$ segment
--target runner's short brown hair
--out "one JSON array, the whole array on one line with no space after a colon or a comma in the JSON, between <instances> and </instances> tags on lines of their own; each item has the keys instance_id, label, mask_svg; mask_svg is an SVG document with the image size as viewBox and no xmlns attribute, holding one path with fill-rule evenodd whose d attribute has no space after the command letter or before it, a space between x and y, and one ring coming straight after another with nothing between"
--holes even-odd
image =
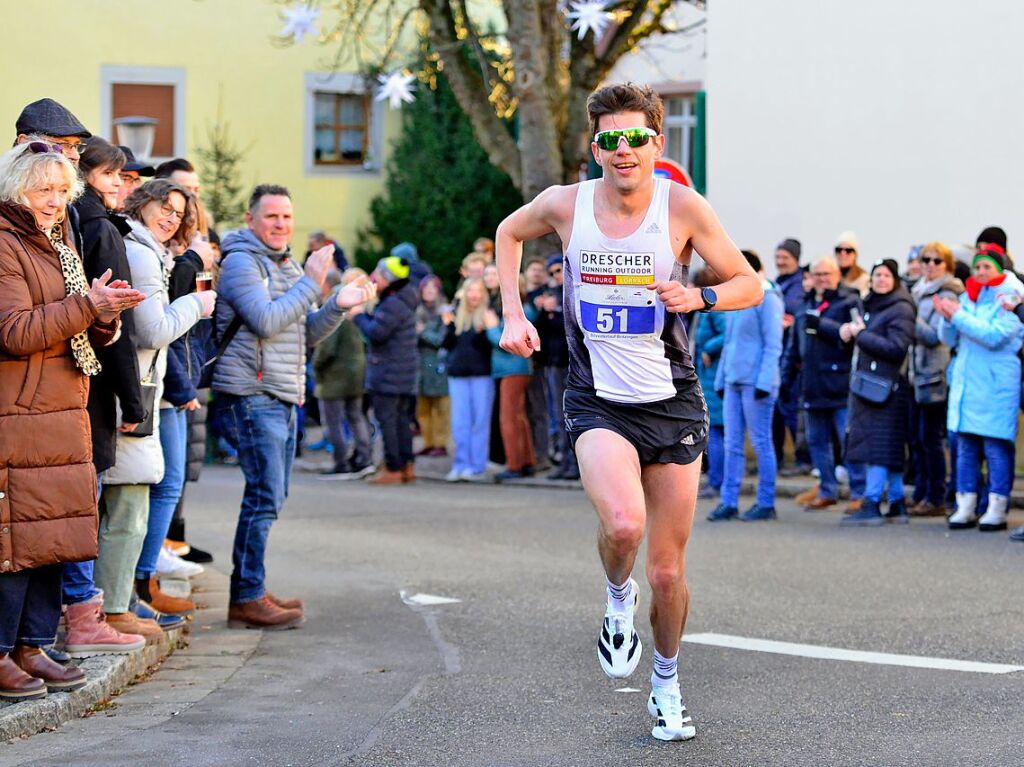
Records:
<instances>
[{"instance_id":1,"label":"runner's short brown hair","mask_svg":"<svg viewBox=\"0 0 1024 767\"><path fill-rule=\"evenodd\" d=\"M643 112L646 118L647 126L660 134L662 130L664 114L664 105L659 95L650 86L639 86L632 83L626 83L602 87L592 93L588 99L587 106L592 138L597 133L599 118L604 115L626 112Z\"/></svg>"}]
</instances>

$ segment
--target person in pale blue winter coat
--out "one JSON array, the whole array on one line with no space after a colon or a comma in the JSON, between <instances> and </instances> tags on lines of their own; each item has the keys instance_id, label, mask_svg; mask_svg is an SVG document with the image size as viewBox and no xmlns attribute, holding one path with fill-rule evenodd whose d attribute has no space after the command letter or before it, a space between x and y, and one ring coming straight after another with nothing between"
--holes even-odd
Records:
<instances>
[{"instance_id":1,"label":"person in pale blue winter coat","mask_svg":"<svg viewBox=\"0 0 1024 767\"><path fill-rule=\"evenodd\" d=\"M724 475L724 435L723 402L715 388L715 382L725 341L727 321L727 315L719 312L698 312L693 315L693 326L690 337L694 339L694 363L708 409L710 426L707 453L707 482L697 495L702 498L714 498L719 496ZM700 288L712 286L718 282L717 276L708 266L694 274L694 286Z\"/></svg>"},{"instance_id":2,"label":"person in pale blue winter coat","mask_svg":"<svg viewBox=\"0 0 1024 767\"><path fill-rule=\"evenodd\" d=\"M938 326L941 340L957 351L951 367L948 403L947 427L957 434L958 453L956 469L957 509L947 522L950 529L965 529L977 525L983 531L1005 530L1008 502L1013 480L1018 413L1020 403L1021 363L1018 354L1024 338L1024 326L1014 312L1007 310L1003 304L1017 302L1024 293L1024 285L1006 268L1004 251L999 246L987 245L973 258L973 276L968 279L962 303L950 298L935 297L935 307L943 318ZM989 466L989 490L987 511L979 519L977 515L979 474L982 452Z\"/></svg>"},{"instance_id":3,"label":"person in pale blue winter coat","mask_svg":"<svg viewBox=\"0 0 1024 767\"><path fill-rule=\"evenodd\" d=\"M780 361L782 349L784 303L781 293L774 284L764 278L760 260L752 251L743 251L750 265L763 278L764 298L760 305L729 314L723 351L716 377L715 390L724 393L725 468L720 503L707 517L713 522L738 517L745 522L775 519L775 487L777 463L772 436L772 420L780 383ZM748 433L758 461L758 487L756 504L742 514L738 513L739 492L745 469L744 434Z\"/></svg>"}]
</instances>

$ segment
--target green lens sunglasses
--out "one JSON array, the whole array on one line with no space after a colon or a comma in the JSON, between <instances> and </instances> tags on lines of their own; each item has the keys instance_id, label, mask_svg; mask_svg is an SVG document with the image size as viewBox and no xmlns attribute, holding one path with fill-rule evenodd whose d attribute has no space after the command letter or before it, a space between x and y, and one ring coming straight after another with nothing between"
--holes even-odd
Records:
<instances>
[{"instance_id":1,"label":"green lens sunglasses","mask_svg":"<svg viewBox=\"0 0 1024 767\"><path fill-rule=\"evenodd\" d=\"M646 145L651 138L659 135L653 130L646 127L607 130L598 132L593 139L599 148L606 151L615 151L619 145L620 139L625 138L629 147L636 148Z\"/></svg>"}]
</instances>

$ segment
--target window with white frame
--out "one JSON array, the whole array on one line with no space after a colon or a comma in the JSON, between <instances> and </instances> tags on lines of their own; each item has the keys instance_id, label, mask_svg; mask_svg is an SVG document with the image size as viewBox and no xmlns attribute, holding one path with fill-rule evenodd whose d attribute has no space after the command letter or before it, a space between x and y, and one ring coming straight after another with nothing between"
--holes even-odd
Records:
<instances>
[{"instance_id":1,"label":"window with white frame","mask_svg":"<svg viewBox=\"0 0 1024 767\"><path fill-rule=\"evenodd\" d=\"M115 143L124 143L124 137L120 136L115 121L127 117L139 117L155 121L151 157L137 158L158 162L182 155L186 152L185 131L185 69L173 67L131 67L103 65L101 69L100 119L103 135Z\"/></svg>"},{"instance_id":2,"label":"window with white frame","mask_svg":"<svg viewBox=\"0 0 1024 767\"><path fill-rule=\"evenodd\" d=\"M349 73L307 73L305 77L306 102L305 139L305 156L304 163L307 174L316 175L378 170L382 143L382 127L383 115L379 102L373 102L362 77Z\"/></svg>"},{"instance_id":3,"label":"window with white frame","mask_svg":"<svg viewBox=\"0 0 1024 767\"><path fill-rule=\"evenodd\" d=\"M663 129L666 140L664 156L682 166L688 173L692 173L692 168L696 122L696 114L695 95L679 95L664 97L665 115Z\"/></svg>"}]
</instances>

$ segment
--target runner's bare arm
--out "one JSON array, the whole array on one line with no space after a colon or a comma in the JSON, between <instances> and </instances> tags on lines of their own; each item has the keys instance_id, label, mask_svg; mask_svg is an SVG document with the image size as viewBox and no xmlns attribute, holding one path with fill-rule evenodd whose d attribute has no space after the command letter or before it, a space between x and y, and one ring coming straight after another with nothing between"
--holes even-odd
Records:
<instances>
[{"instance_id":1,"label":"runner's bare arm","mask_svg":"<svg viewBox=\"0 0 1024 767\"><path fill-rule=\"evenodd\" d=\"M498 226L495 239L496 255L505 324L500 347L511 353L527 357L540 348L539 337L533 325L526 320L520 300L519 287L519 277L524 242L557 232L561 234L561 225L564 221L567 194L573 187L555 187L543 191L532 201L511 214Z\"/></svg>"},{"instance_id":2,"label":"runner's bare arm","mask_svg":"<svg viewBox=\"0 0 1024 767\"><path fill-rule=\"evenodd\" d=\"M673 243L681 253L692 247L719 276L723 282L713 287L718 299L714 310L720 311L740 309L760 304L764 291L759 278L724 230L716 214L703 197L689 189L673 187L670 199L670 221ZM682 286L674 282L660 282L648 287L656 290L670 312L687 312L704 309L700 289Z\"/></svg>"}]
</instances>

